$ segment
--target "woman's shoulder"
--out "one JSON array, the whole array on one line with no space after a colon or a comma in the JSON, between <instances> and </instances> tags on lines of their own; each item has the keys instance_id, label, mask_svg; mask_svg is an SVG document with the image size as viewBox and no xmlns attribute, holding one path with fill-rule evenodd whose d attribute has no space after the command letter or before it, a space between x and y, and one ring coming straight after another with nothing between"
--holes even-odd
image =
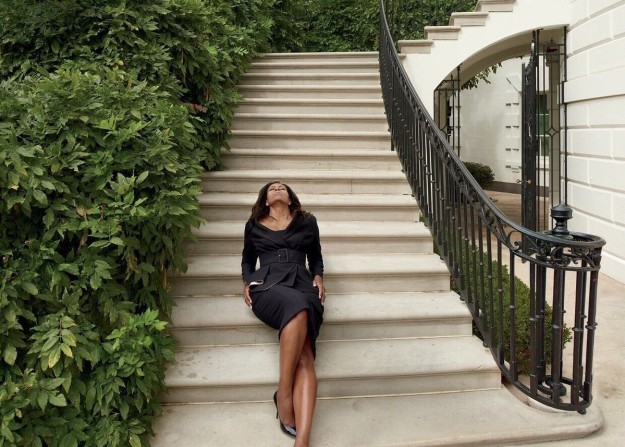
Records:
<instances>
[{"instance_id":1,"label":"woman's shoulder","mask_svg":"<svg viewBox=\"0 0 625 447\"><path fill-rule=\"evenodd\" d=\"M317 220L315 216L311 213L303 210L298 210L296 216L293 216L305 224L316 224Z\"/></svg>"}]
</instances>

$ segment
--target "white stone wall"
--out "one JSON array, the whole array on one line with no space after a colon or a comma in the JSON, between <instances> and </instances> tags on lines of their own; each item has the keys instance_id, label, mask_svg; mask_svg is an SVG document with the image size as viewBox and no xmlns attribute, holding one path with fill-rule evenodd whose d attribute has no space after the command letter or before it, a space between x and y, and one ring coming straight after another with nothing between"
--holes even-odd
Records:
<instances>
[{"instance_id":1,"label":"white stone wall","mask_svg":"<svg viewBox=\"0 0 625 447\"><path fill-rule=\"evenodd\" d=\"M565 100L568 104L568 178L569 204L574 208L574 217L571 226L573 230L600 235L606 239L607 244L603 251L602 272L625 284L625 0L571 0L573 19L567 38L568 66L568 80L564 92Z\"/></svg>"},{"instance_id":2,"label":"white stone wall","mask_svg":"<svg viewBox=\"0 0 625 447\"><path fill-rule=\"evenodd\" d=\"M461 160L481 163L490 167L493 171L497 182L516 184L521 178L521 139L520 135L521 115L521 72L522 62L519 58L503 62L496 72L489 75L490 84L481 81L476 89L462 91L461 96Z\"/></svg>"}]
</instances>

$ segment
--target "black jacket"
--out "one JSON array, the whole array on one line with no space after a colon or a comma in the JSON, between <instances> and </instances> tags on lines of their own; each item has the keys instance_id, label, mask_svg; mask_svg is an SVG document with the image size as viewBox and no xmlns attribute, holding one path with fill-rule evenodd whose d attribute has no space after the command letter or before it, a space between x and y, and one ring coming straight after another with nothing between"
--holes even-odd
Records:
<instances>
[{"instance_id":1,"label":"black jacket","mask_svg":"<svg viewBox=\"0 0 625 447\"><path fill-rule=\"evenodd\" d=\"M305 216L300 212L296 212L289 226L284 231L274 231L256 221L251 220L246 223L244 235L244 246L242 254L242 275L244 280L251 284L250 291L266 290L276 284L280 284L310 291L316 290L312 285L312 280L315 275L323 276L324 267L321 250L318 225L315 217L311 215ZM308 262L308 270L301 262L278 262L265 264L256 270L257 259L265 254L286 248L305 254Z\"/></svg>"}]
</instances>

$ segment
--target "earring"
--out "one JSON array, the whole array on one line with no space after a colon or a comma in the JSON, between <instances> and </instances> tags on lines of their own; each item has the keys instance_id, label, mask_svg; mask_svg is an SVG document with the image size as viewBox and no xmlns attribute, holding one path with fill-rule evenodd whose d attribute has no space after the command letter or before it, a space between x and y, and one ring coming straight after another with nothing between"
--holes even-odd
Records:
<instances>
[{"instance_id":1,"label":"earring","mask_svg":"<svg viewBox=\"0 0 625 447\"><path fill-rule=\"evenodd\" d=\"M265 206L268 206L268 202L267 201Z\"/></svg>"}]
</instances>

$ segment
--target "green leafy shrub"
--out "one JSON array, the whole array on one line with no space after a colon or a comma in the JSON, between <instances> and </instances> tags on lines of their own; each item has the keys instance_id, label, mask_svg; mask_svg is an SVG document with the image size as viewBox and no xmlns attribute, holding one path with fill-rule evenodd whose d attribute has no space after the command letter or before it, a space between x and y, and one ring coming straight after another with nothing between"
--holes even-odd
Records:
<instances>
[{"instance_id":1,"label":"green leafy shrub","mask_svg":"<svg viewBox=\"0 0 625 447\"><path fill-rule=\"evenodd\" d=\"M514 284L515 306L515 325L516 329L515 350L518 372L528 375L531 371L530 332L530 313L531 297L529 287L519 278L515 276ZM505 360L510 361L511 336L509 323L511 318L510 308L512 288L509 271L506 265L501 265L501 276L503 295L502 303L503 309L499 308L499 296L497 291L499 280L499 265L497 261L492 261L494 304L495 322L501 310L503 314L503 338L497 324L491 329L494 333L495 343L499 342L503 347ZM553 320L553 311L550 305L546 303L544 316L545 328L545 336L544 349L545 361L549 364L553 356L551 327ZM485 286L485 296L480 298L481 305L489 322L491 317L488 305L490 301L490 294L488 266L488 255L483 252L481 261L483 265L483 279ZM572 337L570 328L565 325L564 329L563 344L568 343ZM479 283L481 272L479 254L478 256L476 277ZM470 257L469 268L469 277L473 278L473 266L472 257ZM475 332L479 337L483 335L476 330Z\"/></svg>"},{"instance_id":2,"label":"green leafy shrub","mask_svg":"<svg viewBox=\"0 0 625 447\"><path fill-rule=\"evenodd\" d=\"M475 179L478 183L482 189L486 189L493 184L495 178L494 174L492 170L489 166L483 164L472 162L464 162L464 164Z\"/></svg>"},{"instance_id":3,"label":"green leafy shrub","mask_svg":"<svg viewBox=\"0 0 625 447\"><path fill-rule=\"evenodd\" d=\"M376 51L379 45L379 0L277 0L276 5L278 18L273 32L272 47L274 51L327 51L331 52L342 51ZM447 25L452 12L474 10L477 0L397 0L387 3L387 16L395 40L406 39L419 39L424 37L424 27L430 25Z\"/></svg>"},{"instance_id":4,"label":"green leafy shrub","mask_svg":"<svg viewBox=\"0 0 625 447\"><path fill-rule=\"evenodd\" d=\"M165 364L173 358L172 340L165 331L172 304L168 288L168 271L185 268L181 243L200 222L198 201L201 167L219 167L219 150L226 142L235 105L240 98L234 87L255 53L265 46L271 25L271 0L206 1L202 0L164 0L153 2L122 0L8 0L0 3L0 256L0 446L146 446L152 420L159 411L157 396L163 389Z\"/></svg>"}]
</instances>

